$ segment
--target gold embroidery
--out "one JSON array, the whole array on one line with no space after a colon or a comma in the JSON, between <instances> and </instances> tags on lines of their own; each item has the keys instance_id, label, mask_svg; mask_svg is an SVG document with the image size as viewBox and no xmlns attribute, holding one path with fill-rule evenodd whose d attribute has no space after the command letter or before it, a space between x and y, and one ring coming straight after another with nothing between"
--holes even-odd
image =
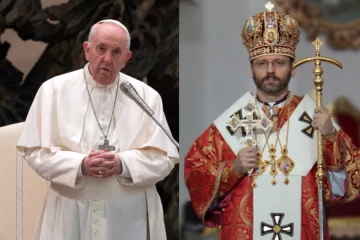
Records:
<instances>
[{"instance_id":1,"label":"gold embroidery","mask_svg":"<svg viewBox=\"0 0 360 240\"><path fill-rule=\"evenodd\" d=\"M230 169L226 167L225 167L222 173L221 181L225 183L229 182L228 181L229 176L230 172Z\"/></svg>"},{"instance_id":2,"label":"gold embroidery","mask_svg":"<svg viewBox=\"0 0 360 240\"><path fill-rule=\"evenodd\" d=\"M326 135L322 135L323 139L324 139L329 142L333 142L337 137L338 133L336 129L335 130L333 133Z\"/></svg>"},{"instance_id":3,"label":"gold embroidery","mask_svg":"<svg viewBox=\"0 0 360 240\"><path fill-rule=\"evenodd\" d=\"M246 21L242 29L242 33L241 33L243 41L250 55L250 61L259 56L278 54L288 56L295 59L295 50L300 37L300 29L296 21L286 14L281 12L268 11L256 14Z\"/></svg>"}]
</instances>

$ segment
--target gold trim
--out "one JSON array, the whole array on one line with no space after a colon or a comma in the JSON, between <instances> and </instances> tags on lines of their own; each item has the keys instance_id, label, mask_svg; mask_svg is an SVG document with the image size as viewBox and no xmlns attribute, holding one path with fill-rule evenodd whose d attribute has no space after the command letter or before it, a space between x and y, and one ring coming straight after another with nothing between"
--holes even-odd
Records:
<instances>
[{"instance_id":1,"label":"gold trim","mask_svg":"<svg viewBox=\"0 0 360 240\"><path fill-rule=\"evenodd\" d=\"M228 182L228 178L230 173L230 169L227 167L226 166L223 170L222 174L221 179L222 182L226 183Z\"/></svg>"},{"instance_id":2,"label":"gold trim","mask_svg":"<svg viewBox=\"0 0 360 240\"><path fill-rule=\"evenodd\" d=\"M164 156L168 156L167 152L166 152L161 149L155 147L149 146L144 146L146 147L138 148L138 150L140 150L151 151ZM178 164L179 162L179 158L169 156L169 160L170 159L172 160L174 164Z\"/></svg>"},{"instance_id":3,"label":"gold trim","mask_svg":"<svg viewBox=\"0 0 360 240\"><path fill-rule=\"evenodd\" d=\"M161 149L154 147L148 146L144 146L146 147L138 148L138 150L143 150L155 152L162 155L167 156L167 153Z\"/></svg>"},{"instance_id":4,"label":"gold trim","mask_svg":"<svg viewBox=\"0 0 360 240\"><path fill-rule=\"evenodd\" d=\"M330 236L343 237L345 232L347 237L352 237L360 235L360 227L359 229L360 221L360 217L340 217L336 218L330 218L328 219L328 223L330 234Z\"/></svg>"},{"instance_id":5,"label":"gold trim","mask_svg":"<svg viewBox=\"0 0 360 240\"><path fill-rule=\"evenodd\" d=\"M324 137L322 138L329 142L335 142L333 141L337 138L338 134L337 130L336 129L333 133L326 135L321 135Z\"/></svg>"},{"instance_id":6,"label":"gold trim","mask_svg":"<svg viewBox=\"0 0 360 240\"><path fill-rule=\"evenodd\" d=\"M179 164L179 158L172 157L168 157L173 161L174 164Z\"/></svg>"},{"instance_id":7,"label":"gold trim","mask_svg":"<svg viewBox=\"0 0 360 240\"><path fill-rule=\"evenodd\" d=\"M264 54L253 57L252 57L250 61L251 61L257 58L264 56L270 56L277 55L286 56L290 57L294 59L295 54L294 56L289 54L281 53L270 53L268 54Z\"/></svg>"}]
</instances>

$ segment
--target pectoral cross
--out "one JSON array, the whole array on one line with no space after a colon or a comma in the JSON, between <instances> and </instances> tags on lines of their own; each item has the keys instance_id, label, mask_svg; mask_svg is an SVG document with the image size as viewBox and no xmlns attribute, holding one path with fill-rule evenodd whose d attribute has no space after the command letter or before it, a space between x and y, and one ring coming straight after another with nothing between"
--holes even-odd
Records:
<instances>
[{"instance_id":1,"label":"pectoral cross","mask_svg":"<svg viewBox=\"0 0 360 240\"><path fill-rule=\"evenodd\" d=\"M265 132L272 124L272 122L265 116L259 120L257 120L253 119L253 114L256 110L258 107L256 106L249 100L248 104L242 107L244 108L241 108L247 112L246 119L247 120L240 120L240 126L244 127L245 129L246 134L244 144L249 147L254 146L258 143L253 139L254 131L258 128L262 128ZM248 170L248 175L251 176L253 171L253 169L249 169L251 170Z\"/></svg>"},{"instance_id":2,"label":"pectoral cross","mask_svg":"<svg viewBox=\"0 0 360 240\"><path fill-rule=\"evenodd\" d=\"M258 107L254 105L250 100L247 105L243 106L243 108L242 109L247 111L246 120L240 120L240 126L245 127L246 135L247 139L245 140L245 144L248 146L254 146L257 142L252 138L254 129L261 128L265 131L269 128L268 127L272 126L272 122L265 116L258 120L253 119L253 114ZM248 141L249 137L250 138L252 139Z\"/></svg>"},{"instance_id":3,"label":"pectoral cross","mask_svg":"<svg viewBox=\"0 0 360 240\"><path fill-rule=\"evenodd\" d=\"M253 131L255 127L255 130L258 124L259 120L257 120L253 119L253 114L256 109L256 106L249 100L248 104L242 107L242 109L246 111L246 119L244 120L240 120L240 126L244 127L245 129L246 134L245 137L245 141L242 143L249 147L254 146L258 143L253 139ZM248 176L251 176L254 169L249 169L248 172Z\"/></svg>"},{"instance_id":4,"label":"pectoral cross","mask_svg":"<svg viewBox=\"0 0 360 240\"><path fill-rule=\"evenodd\" d=\"M247 139L252 139L253 131L253 129L258 123L260 121L253 118L253 114L256 109L256 106L249 100L248 104L244 105L241 109L240 111L242 110L246 111L246 119L241 119L235 112L232 116L231 114L231 119L226 123L228 128L231 133L235 133L240 127L244 127ZM254 142L249 140L249 145L250 143L252 144Z\"/></svg>"},{"instance_id":5,"label":"pectoral cross","mask_svg":"<svg viewBox=\"0 0 360 240\"><path fill-rule=\"evenodd\" d=\"M107 148L109 152L114 151L115 151L115 147L114 146L110 146L109 143L109 142L105 137L104 143L103 145L99 145L98 148L100 150L105 150L103 149Z\"/></svg>"},{"instance_id":6,"label":"pectoral cross","mask_svg":"<svg viewBox=\"0 0 360 240\"><path fill-rule=\"evenodd\" d=\"M243 127L244 127L246 135L245 136L245 141L242 143L249 147L254 146L258 143L254 140L253 136L254 134L254 129L261 128L265 131L269 128L268 127L272 126L272 122L265 116L260 119L254 119L253 116L254 113L258 107L253 104L251 100L249 100L249 102L241 108L242 110L246 111L246 119L240 119L235 115L237 114L233 114L231 120L227 122L227 126L230 127L231 131L235 132L238 128ZM248 175L251 176L252 175L253 169L249 169L251 170L248 170Z\"/></svg>"},{"instance_id":7,"label":"pectoral cross","mask_svg":"<svg viewBox=\"0 0 360 240\"><path fill-rule=\"evenodd\" d=\"M240 120L240 126L245 128L245 134L246 132L245 138L246 138L244 142L242 143L249 147L251 146L255 146L257 142L253 139L253 134L254 128L256 128L260 120L253 119L253 112L247 112L246 117L246 119L242 120Z\"/></svg>"}]
</instances>

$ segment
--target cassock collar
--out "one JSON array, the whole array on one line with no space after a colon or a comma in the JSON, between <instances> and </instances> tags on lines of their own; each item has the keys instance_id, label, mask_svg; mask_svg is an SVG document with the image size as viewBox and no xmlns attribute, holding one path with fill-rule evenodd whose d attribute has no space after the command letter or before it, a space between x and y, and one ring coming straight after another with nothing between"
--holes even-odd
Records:
<instances>
[{"instance_id":1,"label":"cassock collar","mask_svg":"<svg viewBox=\"0 0 360 240\"><path fill-rule=\"evenodd\" d=\"M85 79L90 86L98 88L110 88L110 89L117 85L117 80L116 80L112 83L109 85L102 85L97 83L93 78L89 71L89 69L88 64L89 66L88 62L84 67L84 70L86 79Z\"/></svg>"},{"instance_id":2,"label":"cassock collar","mask_svg":"<svg viewBox=\"0 0 360 240\"><path fill-rule=\"evenodd\" d=\"M281 107L279 108L283 107L286 101L288 94L286 94L283 98L275 102L265 102L261 101L257 96L257 101L262 104L268 106L272 108L277 105L279 106L277 107Z\"/></svg>"}]
</instances>

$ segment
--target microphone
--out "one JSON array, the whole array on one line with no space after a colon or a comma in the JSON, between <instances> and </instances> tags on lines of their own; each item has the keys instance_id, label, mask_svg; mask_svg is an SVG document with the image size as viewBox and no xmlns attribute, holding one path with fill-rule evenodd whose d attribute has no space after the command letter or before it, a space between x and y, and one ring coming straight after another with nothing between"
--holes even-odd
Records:
<instances>
[{"instance_id":1,"label":"microphone","mask_svg":"<svg viewBox=\"0 0 360 240\"><path fill-rule=\"evenodd\" d=\"M168 129L165 128L161 122L159 118L157 118L153 111L151 109L145 102L138 94L135 88L127 81L123 81L120 85L120 90L127 96L131 99L145 112L150 116L165 133L174 144L179 148L179 144L172 136Z\"/></svg>"},{"instance_id":2,"label":"microphone","mask_svg":"<svg viewBox=\"0 0 360 240\"><path fill-rule=\"evenodd\" d=\"M134 87L128 82L127 81L123 81L120 85L120 90L131 99L151 117L155 114L154 113L150 108L143 100L138 94Z\"/></svg>"}]
</instances>

